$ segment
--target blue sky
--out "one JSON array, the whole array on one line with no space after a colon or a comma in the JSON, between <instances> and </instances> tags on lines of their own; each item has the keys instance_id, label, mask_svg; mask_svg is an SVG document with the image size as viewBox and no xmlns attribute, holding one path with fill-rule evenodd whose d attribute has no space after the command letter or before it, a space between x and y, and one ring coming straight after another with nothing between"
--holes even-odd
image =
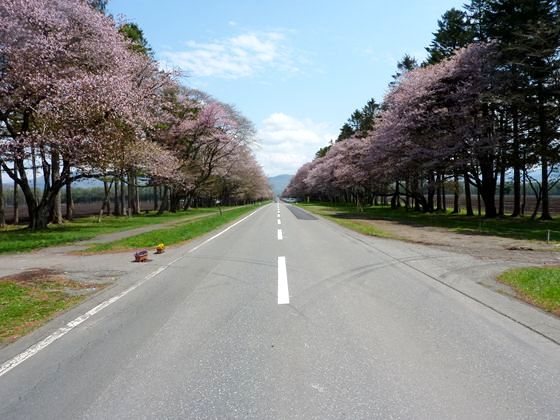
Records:
<instances>
[{"instance_id":1,"label":"blue sky","mask_svg":"<svg viewBox=\"0 0 560 420\"><path fill-rule=\"evenodd\" d=\"M206 91L221 101L233 104L254 123L258 131L259 145L255 147L257 158L269 176L285 173L293 174L301 164L312 159L315 151L337 136L340 127L355 109L361 107L372 97L381 102L398 62L406 52L422 60L441 16L448 9L461 6L464 1L444 0L395 0L391 1L361 0L332 1L304 0L229 0L182 1L178 0L109 0L109 12L116 16L121 14L141 26L158 60L169 66L180 67L186 72L185 84Z\"/></svg>"}]
</instances>

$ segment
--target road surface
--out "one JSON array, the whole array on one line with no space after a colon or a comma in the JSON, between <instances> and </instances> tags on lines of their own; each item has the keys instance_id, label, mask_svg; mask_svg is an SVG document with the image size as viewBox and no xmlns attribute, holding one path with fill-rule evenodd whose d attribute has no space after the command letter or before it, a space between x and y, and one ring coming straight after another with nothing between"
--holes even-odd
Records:
<instances>
[{"instance_id":1,"label":"road surface","mask_svg":"<svg viewBox=\"0 0 560 420\"><path fill-rule=\"evenodd\" d=\"M171 251L141 267L144 272L79 307L32 335L0 351L0 419L193 418L347 418L351 419L392 418L462 418L467 419L560 418L560 347L553 337L543 334L479 297L494 293L475 283L461 290L461 275L473 262L465 257L411 244L361 236L293 207L275 203L262 208L217 236L211 235ZM553 329L560 326L560 321L501 295L507 305L536 313ZM450 286L440 280L451 277L436 271L455 272L456 283Z\"/></svg>"}]
</instances>

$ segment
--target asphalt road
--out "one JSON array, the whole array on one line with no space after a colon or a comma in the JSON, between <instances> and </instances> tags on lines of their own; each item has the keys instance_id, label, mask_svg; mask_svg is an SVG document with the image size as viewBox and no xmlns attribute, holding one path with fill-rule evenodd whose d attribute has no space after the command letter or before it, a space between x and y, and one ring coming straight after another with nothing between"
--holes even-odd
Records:
<instances>
[{"instance_id":1,"label":"asphalt road","mask_svg":"<svg viewBox=\"0 0 560 420\"><path fill-rule=\"evenodd\" d=\"M479 300L439 281L430 271L445 266L468 268L472 262L457 255L387 240L362 237L290 206L270 204L217 237L210 236L171 251L145 265L145 274L123 280L123 287L108 290L94 302L86 303L65 316L64 323L105 299L114 298L68 326L57 320L33 336L0 351L4 372L0 377L0 419L161 418L364 418L463 418L467 419L560 418L560 345ZM46 343L19 357L20 364L5 368L24 344L47 337ZM550 318L551 327L560 327L559 321Z\"/></svg>"}]
</instances>

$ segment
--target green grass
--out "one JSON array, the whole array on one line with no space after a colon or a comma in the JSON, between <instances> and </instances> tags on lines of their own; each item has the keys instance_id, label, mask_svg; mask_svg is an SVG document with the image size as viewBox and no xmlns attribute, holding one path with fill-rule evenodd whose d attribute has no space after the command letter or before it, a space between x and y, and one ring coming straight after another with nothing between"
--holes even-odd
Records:
<instances>
[{"instance_id":1,"label":"green grass","mask_svg":"<svg viewBox=\"0 0 560 420\"><path fill-rule=\"evenodd\" d=\"M33 232L23 228L17 229L10 228L0 231L0 253L23 252L56 245L60 245L93 238L99 235L138 228L144 226L190 219L198 216L217 212L216 208L204 208L172 213L166 213L159 215L154 212L131 217L104 216L101 223L97 223L97 216L79 218L72 222L67 222L61 225L50 225L48 230Z\"/></svg>"},{"instance_id":2,"label":"green grass","mask_svg":"<svg viewBox=\"0 0 560 420\"><path fill-rule=\"evenodd\" d=\"M506 218L487 219L475 216L466 216L465 214L437 213L430 214L411 211L407 211L403 208L394 210L387 207L366 207L363 212L358 212L355 206L335 205L320 203L302 203L301 206L311 211L328 217L335 221L363 219L376 220L390 220L405 224L446 228L456 233L499 236L518 239L547 241L547 231L550 230L550 239L554 242L560 242L560 218L549 221L531 220L527 217L521 218ZM352 222L347 227L352 227Z\"/></svg>"},{"instance_id":3,"label":"green grass","mask_svg":"<svg viewBox=\"0 0 560 420\"><path fill-rule=\"evenodd\" d=\"M546 310L554 313L560 316L560 267L532 267L528 268L515 269L507 271L499 276L500 281L511 286L517 293L519 297Z\"/></svg>"},{"instance_id":4,"label":"green grass","mask_svg":"<svg viewBox=\"0 0 560 420\"><path fill-rule=\"evenodd\" d=\"M94 252L117 251L144 248L154 248L158 243L163 243L167 246L183 242L202 235L234 220L244 214L253 210L258 206L249 205L232 209L222 214L217 213L211 216L177 225L169 228L155 230L119 240L103 244L94 245L86 250L86 252Z\"/></svg>"},{"instance_id":5,"label":"green grass","mask_svg":"<svg viewBox=\"0 0 560 420\"><path fill-rule=\"evenodd\" d=\"M95 286L74 282L55 275L36 272L20 273L17 277L0 279L0 345L11 342L43 324L59 312L65 310L83 300L86 295L67 293L71 290L78 291L87 287L97 289L104 287L104 284ZM22 279L22 273L26 278Z\"/></svg>"},{"instance_id":6,"label":"green grass","mask_svg":"<svg viewBox=\"0 0 560 420\"><path fill-rule=\"evenodd\" d=\"M340 217L333 214L330 207L319 206L315 205L305 205L305 208L313 213L318 214L342 226L366 235L378 237L391 238L395 238L394 236L384 231L373 225L362 220L349 218Z\"/></svg>"}]
</instances>

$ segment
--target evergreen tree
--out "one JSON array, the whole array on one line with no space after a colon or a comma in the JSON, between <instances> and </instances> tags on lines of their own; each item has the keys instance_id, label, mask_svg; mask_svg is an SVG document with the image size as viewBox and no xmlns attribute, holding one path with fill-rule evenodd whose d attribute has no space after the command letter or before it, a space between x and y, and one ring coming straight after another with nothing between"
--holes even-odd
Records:
<instances>
[{"instance_id":1,"label":"evergreen tree","mask_svg":"<svg viewBox=\"0 0 560 420\"><path fill-rule=\"evenodd\" d=\"M371 98L362 109L356 109L348 120L341 128L340 133L336 141L339 142L347 139L355 135L359 137L364 137L374 126L376 118L381 109L380 105L376 103L374 98Z\"/></svg>"},{"instance_id":2,"label":"evergreen tree","mask_svg":"<svg viewBox=\"0 0 560 420\"><path fill-rule=\"evenodd\" d=\"M434 38L429 47L426 48L429 54L427 61L428 64L435 64L452 55L459 48L464 47L473 41L474 35L472 26L470 23L466 12L453 8L444 13L442 17L438 22L438 30L433 33Z\"/></svg>"},{"instance_id":3,"label":"evergreen tree","mask_svg":"<svg viewBox=\"0 0 560 420\"><path fill-rule=\"evenodd\" d=\"M315 155L315 159L321 158L325 156L331 148L332 147L332 143L327 146L325 146L321 148L317 151Z\"/></svg>"},{"instance_id":4,"label":"evergreen tree","mask_svg":"<svg viewBox=\"0 0 560 420\"><path fill-rule=\"evenodd\" d=\"M355 132L351 125L348 123L346 123L341 127L339 135L336 141L338 142L350 138Z\"/></svg>"},{"instance_id":5,"label":"evergreen tree","mask_svg":"<svg viewBox=\"0 0 560 420\"><path fill-rule=\"evenodd\" d=\"M417 60L413 57L406 53L401 60L397 64L397 72L392 76L393 80L390 84L390 86L397 84L399 80L405 73L414 69L419 66Z\"/></svg>"},{"instance_id":6,"label":"evergreen tree","mask_svg":"<svg viewBox=\"0 0 560 420\"><path fill-rule=\"evenodd\" d=\"M538 163L541 168L540 195L539 199L542 203L541 219L549 219L549 179L551 166L560 160L555 143L558 131L558 72L560 68L558 53L560 45L560 30L558 10L558 2L547 0L486 0L481 18L488 37L496 43L499 53L496 71L497 89L494 93L496 102L505 106L511 122L511 138L509 156L510 163L514 170L514 216L520 213L520 174L522 167L531 162ZM529 153L529 162L522 161L521 148ZM522 133L527 134L523 139Z\"/></svg>"},{"instance_id":7,"label":"evergreen tree","mask_svg":"<svg viewBox=\"0 0 560 420\"><path fill-rule=\"evenodd\" d=\"M125 36L131 43L131 47L133 51L152 57L153 53L145 37L142 29L135 23L125 23L119 28L119 32Z\"/></svg>"},{"instance_id":8,"label":"evergreen tree","mask_svg":"<svg viewBox=\"0 0 560 420\"><path fill-rule=\"evenodd\" d=\"M107 12L106 11L106 7L108 3L109 0L87 0L87 3L92 7L103 13Z\"/></svg>"}]
</instances>

